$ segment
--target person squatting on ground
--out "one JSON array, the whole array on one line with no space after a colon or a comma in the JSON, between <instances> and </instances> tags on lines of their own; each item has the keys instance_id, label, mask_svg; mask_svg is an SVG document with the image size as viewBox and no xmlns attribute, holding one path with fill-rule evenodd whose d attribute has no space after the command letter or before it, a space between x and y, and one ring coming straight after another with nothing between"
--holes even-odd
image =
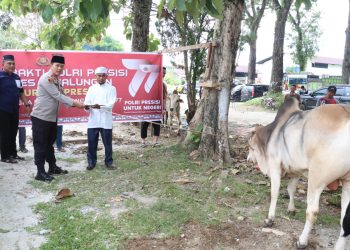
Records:
<instances>
[{"instance_id":1,"label":"person squatting on ground","mask_svg":"<svg viewBox=\"0 0 350 250\"><path fill-rule=\"evenodd\" d=\"M80 108L84 108L84 104L73 100L72 98L65 96L59 77L63 72L65 61L64 57L59 55L52 55L50 70L41 76L39 80L36 94L36 98L31 116L32 126L32 134L34 150L34 161L37 168L37 174L35 178L36 180L45 181L50 181L55 178L50 175L57 174L65 174L69 172L62 169L56 165L56 160L53 145L55 141L57 132L57 122L60 103L64 103L68 106ZM49 165L48 173L45 172L45 160Z\"/></svg>"},{"instance_id":2,"label":"person squatting on ground","mask_svg":"<svg viewBox=\"0 0 350 250\"><path fill-rule=\"evenodd\" d=\"M21 80L19 76L14 73L15 69L15 60L13 55L4 55L2 61L2 69L0 72L0 123L1 149L1 161L8 163L17 163L17 160L24 160L24 158L17 155L16 144L16 138L18 129L19 119L19 98L24 103L26 111L29 115L30 111L30 105L27 100L24 93Z\"/></svg>"},{"instance_id":3,"label":"person squatting on ground","mask_svg":"<svg viewBox=\"0 0 350 250\"><path fill-rule=\"evenodd\" d=\"M153 134L153 146L159 146L158 141L160 133L161 122L160 120L158 121L154 121L152 122ZM142 123L141 121L141 131L142 147L146 147L147 145L146 141L147 135L148 125L149 127L150 122L143 121ZM167 86L165 82L163 80L162 84L163 102L164 109L166 108L167 90ZM166 73L166 67L163 67L163 78L165 77ZM163 112L166 112L166 110L163 110Z\"/></svg>"},{"instance_id":4,"label":"person squatting on ground","mask_svg":"<svg viewBox=\"0 0 350 250\"><path fill-rule=\"evenodd\" d=\"M112 110L116 100L116 88L110 84L106 82L108 75L108 70L104 67L99 67L95 69L96 81L98 82L89 87L89 88L84 101L85 108L89 113L87 134L88 136L88 146L87 159L88 163L87 170L91 170L96 167L97 157L97 151L99 136L100 133L105 150L105 166L109 169L114 169L112 153L113 155L112 144Z\"/></svg>"}]
</instances>

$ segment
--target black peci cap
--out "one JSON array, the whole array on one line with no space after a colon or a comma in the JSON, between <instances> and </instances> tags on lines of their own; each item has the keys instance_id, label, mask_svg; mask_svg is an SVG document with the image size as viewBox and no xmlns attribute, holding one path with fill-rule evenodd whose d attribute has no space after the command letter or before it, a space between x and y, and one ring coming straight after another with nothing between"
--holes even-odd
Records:
<instances>
[{"instance_id":1,"label":"black peci cap","mask_svg":"<svg viewBox=\"0 0 350 250\"><path fill-rule=\"evenodd\" d=\"M3 61L14 61L14 56L12 55L4 55L3 57Z\"/></svg>"},{"instance_id":2,"label":"black peci cap","mask_svg":"<svg viewBox=\"0 0 350 250\"><path fill-rule=\"evenodd\" d=\"M65 58L63 56L59 55L53 55L51 61L51 63L58 63L65 64Z\"/></svg>"}]
</instances>

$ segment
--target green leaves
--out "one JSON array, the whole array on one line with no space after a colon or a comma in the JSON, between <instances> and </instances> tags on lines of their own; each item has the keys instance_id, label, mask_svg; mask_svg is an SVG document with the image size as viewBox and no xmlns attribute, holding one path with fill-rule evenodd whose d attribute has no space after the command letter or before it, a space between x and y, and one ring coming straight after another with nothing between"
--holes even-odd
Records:
<instances>
[{"instance_id":1,"label":"green leaves","mask_svg":"<svg viewBox=\"0 0 350 250\"><path fill-rule=\"evenodd\" d=\"M176 9L179 11L183 11L181 12L186 11L187 8L186 7L185 1L184 0L180 1L178 1L180 0L176 1Z\"/></svg>"},{"instance_id":2,"label":"green leaves","mask_svg":"<svg viewBox=\"0 0 350 250\"><path fill-rule=\"evenodd\" d=\"M206 0L206 7L208 11L212 16L217 18L220 19L222 15L222 12L224 9L223 1L221 0Z\"/></svg>"},{"instance_id":3,"label":"green leaves","mask_svg":"<svg viewBox=\"0 0 350 250\"><path fill-rule=\"evenodd\" d=\"M44 9L42 10L42 14L41 14L44 21L44 22L49 23L52 21L54 11L53 10L51 6L49 5L45 5Z\"/></svg>"},{"instance_id":4,"label":"green leaves","mask_svg":"<svg viewBox=\"0 0 350 250\"><path fill-rule=\"evenodd\" d=\"M19 15L24 15L31 12L40 14L46 25L41 34L41 38L49 44L50 48L61 49L67 48L72 49L79 42L85 39L90 39L93 37L100 37L108 26L110 22L109 17L109 13L112 8L112 4L111 0L58 0L54 1L36 0L2 0L0 3L0 9L8 10L9 12L13 12Z\"/></svg>"},{"instance_id":5,"label":"green leaves","mask_svg":"<svg viewBox=\"0 0 350 250\"><path fill-rule=\"evenodd\" d=\"M186 12L191 16L197 21L200 13L205 12L214 17L220 19L222 18L222 13L224 9L224 4L223 0L171 0L165 1L167 0L161 0L158 8L159 18L165 5L169 11L176 10L176 19L180 25L184 22L183 18Z\"/></svg>"}]
</instances>

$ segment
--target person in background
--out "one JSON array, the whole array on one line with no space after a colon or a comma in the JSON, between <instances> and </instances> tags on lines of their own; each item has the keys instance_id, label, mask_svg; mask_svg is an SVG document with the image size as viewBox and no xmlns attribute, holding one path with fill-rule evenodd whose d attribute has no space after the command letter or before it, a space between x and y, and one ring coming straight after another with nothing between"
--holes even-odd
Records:
<instances>
[{"instance_id":1,"label":"person in background","mask_svg":"<svg viewBox=\"0 0 350 250\"><path fill-rule=\"evenodd\" d=\"M152 121L153 135L153 146L159 146L158 141L160 133L161 121ZM146 141L147 135L148 125L149 127L150 122L144 121L142 122L141 123L141 135L142 143L141 147L146 147L147 145ZM167 90L167 86L165 82L164 81L162 82L162 86L163 92L162 90L163 100L163 106L164 108L163 112L166 112L166 106ZM163 80L166 74L166 67L163 67Z\"/></svg>"},{"instance_id":2,"label":"person in background","mask_svg":"<svg viewBox=\"0 0 350 250\"><path fill-rule=\"evenodd\" d=\"M65 148L64 150L62 141L63 129L63 125L58 125L57 128L56 140L55 142L57 150L61 152L65 152Z\"/></svg>"},{"instance_id":3,"label":"person in background","mask_svg":"<svg viewBox=\"0 0 350 250\"><path fill-rule=\"evenodd\" d=\"M54 55L51 60L51 65L50 70L42 75L39 80L36 94L36 98L31 116L32 126L32 132L34 151L34 161L37 168L37 174L35 177L36 180L45 181L50 181L55 178L50 175L59 174L67 174L68 171L62 169L56 165L56 161L53 144L56 139L57 129L57 123L59 107L60 103L64 103L68 106L80 108L84 108L84 104L76 101L69 97L65 96L59 77L63 72L65 62L65 58L60 55ZM45 170L45 160L49 165L49 169L47 174Z\"/></svg>"},{"instance_id":4,"label":"person in background","mask_svg":"<svg viewBox=\"0 0 350 250\"><path fill-rule=\"evenodd\" d=\"M23 153L27 153L28 151L26 147L26 127L22 126L18 128L18 139L19 147L19 151Z\"/></svg>"},{"instance_id":5,"label":"person in background","mask_svg":"<svg viewBox=\"0 0 350 250\"><path fill-rule=\"evenodd\" d=\"M299 104L301 103L300 95L295 92L296 90L296 85L292 85L290 89L290 93L285 96L284 100L285 100L290 97L295 98L298 100Z\"/></svg>"},{"instance_id":6,"label":"person in background","mask_svg":"<svg viewBox=\"0 0 350 250\"><path fill-rule=\"evenodd\" d=\"M95 168L97 160L97 151L99 136L100 133L105 150L105 157L104 162L107 169L114 169L112 153L113 155L112 144L112 110L116 100L116 88L110 84L106 82L108 75L108 70L104 67L99 67L95 69L95 74L97 79L97 83L90 86L86 95L84 103L85 104L85 108L89 113L87 134L88 136L88 148L87 159L88 163L87 170L91 170Z\"/></svg>"},{"instance_id":7,"label":"person in background","mask_svg":"<svg viewBox=\"0 0 350 250\"><path fill-rule=\"evenodd\" d=\"M336 94L337 88L334 86L329 86L327 90L327 94L323 97L318 100L316 106L319 106L327 104L336 104L338 103L334 96Z\"/></svg>"},{"instance_id":8,"label":"person in background","mask_svg":"<svg viewBox=\"0 0 350 250\"><path fill-rule=\"evenodd\" d=\"M15 59L13 55L4 55L2 59L2 69L0 72L0 123L1 149L1 161L7 163L17 163L17 160L24 160L24 158L17 155L16 144L16 138L18 129L19 119L19 99L24 103L26 111L29 115L30 111L30 105L24 93L21 80L19 76L15 72Z\"/></svg>"},{"instance_id":9,"label":"person in background","mask_svg":"<svg viewBox=\"0 0 350 250\"><path fill-rule=\"evenodd\" d=\"M299 91L300 95L304 95L308 94L308 90L304 87L306 86L301 86L300 93Z\"/></svg>"},{"instance_id":10,"label":"person in background","mask_svg":"<svg viewBox=\"0 0 350 250\"><path fill-rule=\"evenodd\" d=\"M334 96L336 94L337 88L334 86L329 86L327 90L327 95L326 93L325 97L320 98L317 103L316 106L320 106L328 104L336 104L338 103ZM337 190L340 184L340 180L336 180L331 183L327 185L327 188L332 191Z\"/></svg>"}]
</instances>

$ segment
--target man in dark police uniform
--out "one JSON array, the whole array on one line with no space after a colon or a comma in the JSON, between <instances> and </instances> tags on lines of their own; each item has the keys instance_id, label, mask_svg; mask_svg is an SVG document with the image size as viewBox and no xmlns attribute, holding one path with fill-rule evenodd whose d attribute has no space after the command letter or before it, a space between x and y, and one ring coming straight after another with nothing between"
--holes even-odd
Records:
<instances>
[{"instance_id":1,"label":"man in dark police uniform","mask_svg":"<svg viewBox=\"0 0 350 250\"><path fill-rule=\"evenodd\" d=\"M0 117L1 157L1 162L12 163L17 163L17 160L24 160L24 158L17 155L16 146L16 139L18 127L19 119L19 99L21 99L25 106L27 114L30 112L30 105L25 97L20 77L14 73L15 69L15 60L13 55L4 55L2 59L2 69L0 72Z\"/></svg>"},{"instance_id":2,"label":"man in dark police uniform","mask_svg":"<svg viewBox=\"0 0 350 250\"><path fill-rule=\"evenodd\" d=\"M45 181L50 181L55 178L50 175L59 174L65 174L69 172L62 169L56 165L56 160L53 145L56 139L57 129L57 122L60 102L65 104L65 105L73 107L84 108L84 104L76 101L65 95L59 77L63 73L65 62L64 56L59 55L54 55L51 60L51 65L50 70L41 76L39 80L36 94L36 98L31 116L32 126L34 153L34 160L37 167L37 174L35 178L36 180ZM49 169L46 173L44 166L46 161L49 165Z\"/></svg>"}]
</instances>

